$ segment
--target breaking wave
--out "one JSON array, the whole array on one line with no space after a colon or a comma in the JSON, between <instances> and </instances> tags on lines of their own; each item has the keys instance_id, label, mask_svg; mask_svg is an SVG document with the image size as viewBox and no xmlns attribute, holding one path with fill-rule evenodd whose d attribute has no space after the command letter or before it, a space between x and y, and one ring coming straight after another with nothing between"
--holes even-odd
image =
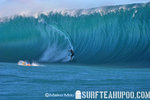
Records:
<instances>
[{"instance_id":1,"label":"breaking wave","mask_svg":"<svg viewBox=\"0 0 150 100\"><path fill-rule=\"evenodd\" d=\"M150 60L150 2L145 4L137 4L118 6L114 6L98 8L88 9L57 11L51 11L48 13L41 13L35 16L28 16L26 15L9 17L0 19L0 61L17 61L21 59L26 60L31 60L45 62L70 62L70 54L68 50L73 49L75 53L74 57L73 62L77 63L81 63L88 64L86 63L98 64L112 62L149 62Z\"/></svg>"}]
</instances>

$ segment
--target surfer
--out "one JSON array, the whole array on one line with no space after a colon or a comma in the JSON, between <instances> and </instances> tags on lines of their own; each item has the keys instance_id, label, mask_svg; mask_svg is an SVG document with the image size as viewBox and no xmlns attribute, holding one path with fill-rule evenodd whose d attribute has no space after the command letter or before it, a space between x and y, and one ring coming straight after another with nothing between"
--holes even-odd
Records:
<instances>
[{"instance_id":1,"label":"surfer","mask_svg":"<svg viewBox=\"0 0 150 100\"><path fill-rule=\"evenodd\" d=\"M71 52L71 61L73 56L74 56L74 52L72 49L68 51Z\"/></svg>"}]
</instances>

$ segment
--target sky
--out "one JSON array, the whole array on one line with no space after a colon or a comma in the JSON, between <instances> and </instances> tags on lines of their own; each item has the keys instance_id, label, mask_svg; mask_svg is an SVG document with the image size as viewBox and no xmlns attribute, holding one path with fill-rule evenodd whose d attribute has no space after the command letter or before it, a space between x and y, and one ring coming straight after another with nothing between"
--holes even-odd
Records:
<instances>
[{"instance_id":1,"label":"sky","mask_svg":"<svg viewBox=\"0 0 150 100\"><path fill-rule=\"evenodd\" d=\"M55 9L55 10L68 9L80 9L85 8L83 9L90 8L105 6L114 5L124 4L141 3L150 2L150 0L0 0L0 17L5 16L10 16L15 14L28 12L32 12L47 11Z\"/></svg>"}]
</instances>

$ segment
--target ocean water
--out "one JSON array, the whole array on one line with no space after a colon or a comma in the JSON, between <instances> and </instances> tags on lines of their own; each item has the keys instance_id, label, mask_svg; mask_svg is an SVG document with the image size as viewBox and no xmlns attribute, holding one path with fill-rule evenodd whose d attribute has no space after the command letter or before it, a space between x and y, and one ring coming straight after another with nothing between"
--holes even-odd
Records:
<instances>
[{"instance_id":1,"label":"ocean water","mask_svg":"<svg viewBox=\"0 0 150 100\"><path fill-rule=\"evenodd\" d=\"M150 18L150 3L145 3L143 4L136 4L113 6L97 8L86 9L54 11L34 13L24 14L17 14L14 16L0 17L0 100L18 100L22 99L26 100L49 99L58 99L58 98L46 98L44 93L69 93L74 94L77 89L82 91L87 90L93 91L96 90L106 90L140 91L150 91ZM37 62L42 66L32 67L18 66L17 63L20 60L25 60L31 62ZM71 62L69 50L73 50L75 54ZM74 97L70 98L60 98L59 99L70 100L74 99Z\"/></svg>"},{"instance_id":2,"label":"ocean water","mask_svg":"<svg viewBox=\"0 0 150 100\"><path fill-rule=\"evenodd\" d=\"M31 67L23 66L19 66L15 63L0 63L0 99L3 100L39 100L50 99L59 100L57 99L64 100L72 100L75 98L73 97L65 97L67 98L61 97L51 97L46 98L44 93L66 93L75 94L76 89L77 90L86 91L97 91L95 90L102 91L120 91L149 91L150 89L150 68L138 68L132 67L134 68L129 68L120 66L116 67L114 66L110 67L106 66L86 66L82 65L62 64L44 64L41 66Z\"/></svg>"}]
</instances>

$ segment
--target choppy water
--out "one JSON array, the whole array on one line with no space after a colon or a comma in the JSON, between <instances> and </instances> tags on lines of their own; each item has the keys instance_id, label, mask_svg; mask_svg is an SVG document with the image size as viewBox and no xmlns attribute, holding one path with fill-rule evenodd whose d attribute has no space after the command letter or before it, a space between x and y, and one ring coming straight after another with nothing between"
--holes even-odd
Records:
<instances>
[{"instance_id":1,"label":"choppy water","mask_svg":"<svg viewBox=\"0 0 150 100\"><path fill-rule=\"evenodd\" d=\"M30 100L34 99L35 100L46 99L46 98L44 94L47 93L70 93L74 94L76 90L80 90L84 91L86 90L90 91L95 90L105 90L107 91L112 90L133 91L149 91L150 89L150 69L148 68L137 68L133 67L133 68L122 67L122 66L118 67L112 66L113 67L103 66L84 66L80 65L60 64L43 64L43 66L33 67L31 67L19 66L14 63L0 63L0 99L3 100ZM53 98L54 100L55 100L61 99L66 100L66 99L71 100L75 98ZM52 99L52 98L48 98L48 99Z\"/></svg>"}]
</instances>

